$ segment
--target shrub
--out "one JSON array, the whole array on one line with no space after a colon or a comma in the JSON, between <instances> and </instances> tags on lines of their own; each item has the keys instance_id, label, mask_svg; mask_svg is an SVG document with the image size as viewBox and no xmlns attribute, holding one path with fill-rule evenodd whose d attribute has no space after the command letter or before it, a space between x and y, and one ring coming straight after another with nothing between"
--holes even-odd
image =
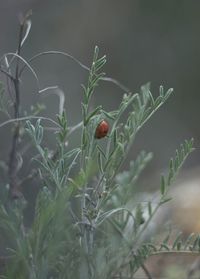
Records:
<instances>
[{"instance_id":1,"label":"shrub","mask_svg":"<svg viewBox=\"0 0 200 279\"><path fill-rule=\"evenodd\" d=\"M20 27L18 48L15 53L5 53L0 60L0 69L5 78L1 80L0 97L1 112L9 119L0 124L1 129L8 124L12 124L12 143L8 164L2 164L3 173L6 179L1 186L0 221L1 233L5 249L2 253L1 264L2 278L34 279L39 278L96 278L133 278L135 273L141 266L149 278L151 277L143 262L146 258L162 249L169 250L181 250L183 246L179 235L172 246L168 245L168 236L159 247L144 241L143 235L155 214L163 204L169 201L168 191L174 179L185 160L193 149L193 140L186 140L176 151L175 158L170 160L168 175L161 175L159 202L153 206L150 199L146 204L133 202L131 208L126 205L135 193L135 187L139 176L152 157L151 153L141 151L135 160L130 162L130 168L122 172L122 166L133 143L137 134L154 113L165 103L172 93L172 88L166 91L160 85L159 94L155 99L151 93L149 84L142 86L139 93L133 94L116 80L106 77L102 70L106 62L106 56L99 57L99 48L95 47L91 68L84 65L72 56L64 52L54 51L40 53L27 60L22 56L23 45L29 34L31 24L28 13L20 22ZM61 90L54 88L60 98L59 113L54 120L47 116L41 116L40 113L43 108L41 104L33 108L31 115L26 115L21 106L21 96L20 92L21 80L26 69L30 70L36 80L39 92L44 92L52 88L40 89L39 78L31 65L33 61L45 55L57 54L65 56L73 60L88 72L88 82L83 86L82 119L76 126L69 127L64 104L64 95ZM91 100L95 94L95 90L102 80L114 83L125 91L121 102L116 110L108 112L101 106L91 109ZM39 187L35 202L34 217L29 227L25 227L23 215L27 207L27 202L24 197L22 187L25 180L32 179ZM19 171L23 164L23 156L21 152L19 142L24 144L30 139L37 153L33 160L33 168L29 175L20 179ZM56 147L52 152L43 139L43 134L48 132L43 124L47 121L53 125L52 130L55 131ZM190 236L184 246L185 250L199 250L199 237ZM80 145L71 150L67 144L77 130L81 130ZM148 217L144 218L143 211L148 212ZM13 97L8 96L9 89ZM11 107L14 112L12 116Z\"/></svg>"}]
</instances>

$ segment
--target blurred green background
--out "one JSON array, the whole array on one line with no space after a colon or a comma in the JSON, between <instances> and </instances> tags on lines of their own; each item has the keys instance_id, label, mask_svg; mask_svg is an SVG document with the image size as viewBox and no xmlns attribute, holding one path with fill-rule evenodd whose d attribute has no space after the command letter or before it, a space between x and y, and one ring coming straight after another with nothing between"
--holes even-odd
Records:
<instances>
[{"instance_id":1,"label":"blurred green background","mask_svg":"<svg viewBox=\"0 0 200 279\"><path fill-rule=\"evenodd\" d=\"M101 54L106 54L108 62L105 68L106 74L119 80L134 92L138 92L141 85L150 81L153 95L158 94L159 85L163 84L166 89L173 86L175 93L168 102L151 120L140 133L130 154L128 160L133 159L136 153L141 149L154 152L154 159L146 171L146 176L155 177L167 166L168 160L174 153L175 148L186 138L194 137L197 149L187 162L186 167L194 167L200 164L199 148L200 131L198 122L200 115L199 105L200 97L199 89L200 49L200 1L168 0L127 0L121 1L107 0L0 0L0 29L1 39L0 56L6 52L15 51L17 44L18 28L18 15L32 9L33 13L32 20L32 30L23 50L23 55L27 58L41 51L54 50L66 51L76 57L86 65L90 66L93 50L95 45L99 46ZM80 122L80 104L82 97L82 90L80 84L86 81L86 72L71 61L58 56L48 56L36 61L33 66L39 75L42 87L59 85L66 95L66 107L70 125ZM58 112L58 101L54 95L47 98L39 98L36 92L35 81L28 70L24 76L22 91L24 108L28 109L28 105L40 101L47 103L47 112L51 116ZM117 107L123 94L122 90L109 83L102 83L96 94L96 104L103 104L106 110L113 109ZM0 159L8 158L10 134L10 128L1 128ZM78 137L73 140L79 144L80 139Z\"/></svg>"}]
</instances>

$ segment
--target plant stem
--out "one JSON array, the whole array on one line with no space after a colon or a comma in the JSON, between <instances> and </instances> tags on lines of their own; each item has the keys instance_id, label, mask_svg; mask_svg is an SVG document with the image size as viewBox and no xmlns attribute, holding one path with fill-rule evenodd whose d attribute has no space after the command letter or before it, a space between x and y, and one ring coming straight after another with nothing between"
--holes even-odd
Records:
<instances>
[{"instance_id":1,"label":"plant stem","mask_svg":"<svg viewBox=\"0 0 200 279\"><path fill-rule=\"evenodd\" d=\"M20 132L20 122L17 122L14 131L12 140L12 144L10 153L9 162L9 167L8 172L10 188L10 197L12 198L16 198L20 196L21 196L21 194L18 188L18 180L17 176L18 168L17 157L17 153L18 143L20 135L19 130ZM19 75L19 58L17 58L16 66L15 77L13 81L15 93L14 114L14 118L18 119L20 115L20 96ZM21 44L23 37L23 33L24 23L20 25L19 36L17 53L20 57L21 53Z\"/></svg>"},{"instance_id":2,"label":"plant stem","mask_svg":"<svg viewBox=\"0 0 200 279\"><path fill-rule=\"evenodd\" d=\"M144 263L141 263L141 267L146 275L148 279L153 279L152 275L150 273Z\"/></svg>"}]
</instances>

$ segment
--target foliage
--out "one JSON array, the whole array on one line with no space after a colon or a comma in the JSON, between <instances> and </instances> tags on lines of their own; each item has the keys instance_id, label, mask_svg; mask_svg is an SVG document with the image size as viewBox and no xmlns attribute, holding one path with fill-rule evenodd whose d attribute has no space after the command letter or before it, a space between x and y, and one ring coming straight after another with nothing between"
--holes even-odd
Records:
<instances>
[{"instance_id":1,"label":"foliage","mask_svg":"<svg viewBox=\"0 0 200 279\"><path fill-rule=\"evenodd\" d=\"M170 186L182 165L193 149L193 140L186 140L176 152L175 158L170 160L169 171L166 176L161 176L160 189L160 200L154 208L150 200L145 208L141 203L133 204L131 209L127 205L135 194L136 181L151 158L153 154L142 151L135 160L131 161L129 170L122 171L122 166L138 133L143 126L160 107L165 103L172 93L172 88L166 91L160 86L158 97L154 98L150 90L150 84L143 85L139 93L134 94L126 91L117 110L109 112L104 110L101 105L91 110L91 101L95 94L95 90L102 80L114 83L123 90L127 89L114 79L106 77L102 70L106 62L106 56L99 57L99 48L95 47L92 63L90 69L67 53L54 51L41 53L33 57L28 61L21 56L21 50L30 30L29 13L20 23L19 45L16 53L7 53L0 60L0 69L14 88L15 99L13 103L14 111L14 118L6 121L0 125L1 128L10 123L14 124L12 147L10 154L10 163L6 167L9 187L3 186L0 209L0 226L2 234L5 238L5 247L6 266L2 272L2 278L34 279L57 278L61 279L74 278L123 278L128 275L132 279L138 267L143 267L143 261L152 254L161 252L165 250L199 250L199 237L190 236L183 245L179 236L171 247L165 239L159 248L152 243L144 243L142 237L153 217L162 204L170 200L168 193ZM57 54L72 59L88 72L88 81L83 85L82 120L75 127L69 127L67 115L64 109L64 95L58 88L40 88L39 79L31 64L36 58L53 54ZM59 112L56 120L39 115L43 105L36 105L36 112L31 115L22 114L20 104L20 81L25 69L29 69L36 80L39 93L51 89L60 97ZM24 226L23 213L27 208L27 203L22 194L21 188L23 180L19 182L19 170L23 164L18 142L27 140L27 134L38 154L33 158L33 165L34 171L29 174L27 179L35 177L35 183L40 186L35 203L34 219L29 228ZM51 122L55 131L56 147L53 152L45 145L44 136L46 132L43 122ZM106 138L95 139L96 128L103 119L109 120L110 130ZM77 129L81 130L80 146L70 149L66 143L73 140L72 135ZM0 104L3 110L7 111L2 97ZM144 210L148 210L148 219L144 219L143 214ZM131 234L127 232L127 224L131 224ZM0 95L4 92L2 81Z\"/></svg>"}]
</instances>

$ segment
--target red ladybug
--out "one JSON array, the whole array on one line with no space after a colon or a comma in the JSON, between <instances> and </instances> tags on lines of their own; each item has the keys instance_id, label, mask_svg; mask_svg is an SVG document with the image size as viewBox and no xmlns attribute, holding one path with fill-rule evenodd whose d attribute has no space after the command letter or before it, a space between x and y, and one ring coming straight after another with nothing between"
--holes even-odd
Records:
<instances>
[{"instance_id":1,"label":"red ladybug","mask_svg":"<svg viewBox=\"0 0 200 279\"><path fill-rule=\"evenodd\" d=\"M102 120L98 125L95 132L95 137L96 139L100 139L106 136L108 132L109 128L109 126L108 122L107 122L104 120Z\"/></svg>"}]
</instances>

